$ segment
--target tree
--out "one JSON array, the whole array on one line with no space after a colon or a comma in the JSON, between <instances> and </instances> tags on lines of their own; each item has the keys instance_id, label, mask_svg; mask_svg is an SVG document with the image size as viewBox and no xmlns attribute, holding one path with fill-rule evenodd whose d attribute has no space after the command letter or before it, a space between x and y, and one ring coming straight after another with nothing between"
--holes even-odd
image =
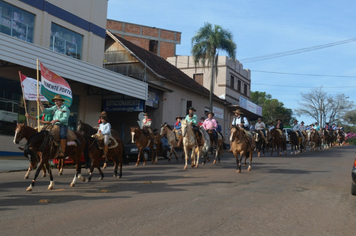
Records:
<instances>
[{"instance_id":1,"label":"tree","mask_svg":"<svg viewBox=\"0 0 356 236\"><path fill-rule=\"evenodd\" d=\"M344 113L351 109L354 105L352 101L348 101L349 97L347 97L343 94L337 94L334 98L330 95L320 87L311 90L311 92L307 93L301 93L302 100L303 101L299 102L300 107L296 110L297 114L302 115L306 115L310 116L316 120L323 127L326 122L333 123L340 123Z\"/></svg>"},{"instance_id":2,"label":"tree","mask_svg":"<svg viewBox=\"0 0 356 236\"><path fill-rule=\"evenodd\" d=\"M251 102L252 102L262 107L262 118L265 123L270 124L268 123L272 123L274 124L278 118L282 120L285 125L290 124L292 119L294 119L292 109L286 108L283 103L278 101L278 99L272 99L271 95L265 92L253 91L255 92L251 92Z\"/></svg>"},{"instance_id":3,"label":"tree","mask_svg":"<svg viewBox=\"0 0 356 236\"><path fill-rule=\"evenodd\" d=\"M209 102L210 107L210 111L213 111L212 99L214 87L213 80L214 82L214 75L217 76L218 72L217 66L218 62L218 58L219 50L223 50L227 52L228 56L235 61L236 49L236 45L233 41L233 36L231 32L227 30L224 30L221 26L217 25L213 25L209 23L205 23L203 27L201 27L191 41L192 43L192 49L191 51L194 58L194 62L196 67L200 62L204 67L206 63L211 66L210 98Z\"/></svg>"}]
</instances>

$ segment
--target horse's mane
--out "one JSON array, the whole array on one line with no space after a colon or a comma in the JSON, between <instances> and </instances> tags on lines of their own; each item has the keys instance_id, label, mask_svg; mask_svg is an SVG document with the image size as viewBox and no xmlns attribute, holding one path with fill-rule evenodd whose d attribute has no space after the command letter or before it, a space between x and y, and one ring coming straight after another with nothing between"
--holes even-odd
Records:
<instances>
[{"instance_id":1,"label":"horse's mane","mask_svg":"<svg viewBox=\"0 0 356 236\"><path fill-rule=\"evenodd\" d=\"M172 131L172 129L170 125L166 124L165 125L168 129Z\"/></svg>"},{"instance_id":2,"label":"horse's mane","mask_svg":"<svg viewBox=\"0 0 356 236\"><path fill-rule=\"evenodd\" d=\"M90 135L96 133L96 131L93 127L88 124L83 122L84 121L79 120L81 121L79 121L83 127L83 132L88 135Z\"/></svg>"}]
</instances>

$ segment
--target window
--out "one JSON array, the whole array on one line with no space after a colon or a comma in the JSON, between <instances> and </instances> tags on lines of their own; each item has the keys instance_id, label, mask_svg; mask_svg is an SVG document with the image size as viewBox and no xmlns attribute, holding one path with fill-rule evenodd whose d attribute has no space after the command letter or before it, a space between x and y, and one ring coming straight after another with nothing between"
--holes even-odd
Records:
<instances>
[{"instance_id":1,"label":"window","mask_svg":"<svg viewBox=\"0 0 356 236\"><path fill-rule=\"evenodd\" d=\"M16 7L1 1L0 2L0 32L20 39L28 42L33 43L34 21L35 17L34 15Z\"/></svg>"},{"instance_id":2,"label":"window","mask_svg":"<svg viewBox=\"0 0 356 236\"><path fill-rule=\"evenodd\" d=\"M52 23L51 30L50 50L67 55L68 56L79 59L82 59L82 52L83 36L79 34L67 29L60 26L56 24Z\"/></svg>"},{"instance_id":3,"label":"window","mask_svg":"<svg viewBox=\"0 0 356 236\"><path fill-rule=\"evenodd\" d=\"M203 73L198 73L200 74L195 74L193 75L193 79L201 85L203 85Z\"/></svg>"},{"instance_id":4,"label":"window","mask_svg":"<svg viewBox=\"0 0 356 236\"><path fill-rule=\"evenodd\" d=\"M187 101L186 104L186 114L190 113L189 112L189 109L187 108L192 107L192 101Z\"/></svg>"},{"instance_id":5,"label":"window","mask_svg":"<svg viewBox=\"0 0 356 236\"><path fill-rule=\"evenodd\" d=\"M238 80L238 86L237 91L240 92L241 92L241 82L242 81Z\"/></svg>"},{"instance_id":6,"label":"window","mask_svg":"<svg viewBox=\"0 0 356 236\"><path fill-rule=\"evenodd\" d=\"M247 95L247 84L244 84L244 95L248 96Z\"/></svg>"},{"instance_id":7,"label":"window","mask_svg":"<svg viewBox=\"0 0 356 236\"><path fill-rule=\"evenodd\" d=\"M155 53L153 54L157 54L158 50L158 41L154 40L150 40L149 43L149 51Z\"/></svg>"},{"instance_id":8,"label":"window","mask_svg":"<svg viewBox=\"0 0 356 236\"><path fill-rule=\"evenodd\" d=\"M235 79L233 76L231 76L230 81L230 86L233 90L234 89Z\"/></svg>"}]
</instances>

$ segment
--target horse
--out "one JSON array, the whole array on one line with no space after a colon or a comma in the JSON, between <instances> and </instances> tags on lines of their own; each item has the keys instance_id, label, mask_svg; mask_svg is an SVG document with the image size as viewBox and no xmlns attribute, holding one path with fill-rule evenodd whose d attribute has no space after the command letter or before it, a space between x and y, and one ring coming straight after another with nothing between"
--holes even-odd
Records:
<instances>
[{"instance_id":1,"label":"horse","mask_svg":"<svg viewBox=\"0 0 356 236\"><path fill-rule=\"evenodd\" d=\"M199 167L199 158L201 154L202 150L202 145L199 145L197 140L193 131L192 125L185 120L184 119L181 123L182 134L183 138L183 146L185 158L185 164L183 169L187 169L188 155L190 150L192 151L191 156L191 167ZM203 144L205 141L204 137L203 136L200 138L204 139L202 142Z\"/></svg>"},{"instance_id":2,"label":"horse","mask_svg":"<svg viewBox=\"0 0 356 236\"><path fill-rule=\"evenodd\" d=\"M310 134L310 138L311 150L318 150L318 146L320 151L321 149L321 139L319 134L316 130L312 130Z\"/></svg>"},{"instance_id":3,"label":"horse","mask_svg":"<svg viewBox=\"0 0 356 236\"><path fill-rule=\"evenodd\" d=\"M295 153L294 153L295 155L301 151L301 142L298 137L296 132L291 130L290 132L289 130L289 134L288 132L290 139L289 137L290 142L289 140L291 147L291 156L293 153L293 149Z\"/></svg>"},{"instance_id":4,"label":"horse","mask_svg":"<svg viewBox=\"0 0 356 236\"><path fill-rule=\"evenodd\" d=\"M161 135L157 134L156 136L155 134L155 138L152 143L152 141L148 136L144 134L143 130L138 127L130 127L131 131L132 143L135 143L139 151L137 161L135 165L136 166L138 166L140 161L140 157L143 156L143 149L149 146L152 151L152 163L153 163L157 164L158 160L158 151L161 147ZM146 160L147 159L143 158L143 165L146 165ZM157 151L155 153L154 149L154 145L156 144ZM154 157L155 154L155 159Z\"/></svg>"},{"instance_id":5,"label":"horse","mask_svg":"<svg viewBox=\"0 0 356 236\"><path fill-rule=\"evenodd\" d=\"M273 149L276 148L277 150L277 155L281 155L283 152L284 150L285 154L286 155L287 155L286 146L286 138L281 135L279 131L275 128L270 131L271 141L271 157L273 154ZM281 149L281 154L280 152Z\"/></svg>"},{"instance_id":6,"label":"horse","mask_svg":"<svg viewBox=\"0 0 356 236\"><path fill-rule=\"evenodd\" d=\"M54 137L49 131L45 130L31 136L27 142L25 146L24 154L30 161L32 165L36 165L37 161L39 166L36 171L35 176L31 184L26 190L28 191L32 191L39 173L45 163L48 172L50 176L50 184L47 189L53 189L54 185L53 176L49 164L49 159L53 159L58 158L59 152L59 146L57 146L53 143ZM85 178L81 174L81 167L80 158L86 145L86 141L82 135L77 132L73 131L77 141L77 146L67 146L64 154L72 159L76 165L76 173L70 185L71 187L75 187L76 179L78 178L85 182ZM36 155L34 159L30 152L32 151L35 153L41 152L40 158L38 161Z\"/></svg>"},{"instance_id":7,"label":"horse","mask_svg":"<svg viewBox=\"0 0 356 236\"><path fill-rule=\"evenodd\" d=\"M168 124L163 124L161 127L160 135L163 136L165 135L167 137L169 145L170 145L171 149L170 148L170 153L168 161L172 160L171 159L172 154L173 152L175 156L177 161L178 161L178 157L176 151L175 152L175 147L178 147L178 141L179 141L177 137L176 138L176 133L171 128Z\"/></svg>"},{"instance_id":8,"label":"horse","mask_svg":"<svg viewBox=\"0 0 356 236\"><path fill-rule=\"evenodd\" d=\"M28 140L32 135L37 133L37 130L31 127L26 125L25 123L20 123L22 124L17 124L15 131L14 139L13 140L14 144L19 144L20 141L24 138L25 138L27 142ZM63 159L59 159L57 167L60 173L57 175L62 175L63 171L64 161ZM30 174L30 171L35 168L35 167L30 163L29 167L24 177L24 179L28 179ZM46 177L46 169L44 166L42 169L43 173L42 177ZM39 155L36 153L32 153L32 155ZM23 151L23 148L19 147L19 149ZM37 166L37 165L38 164L34 165Z\"/></svg>"},{"instance_id":9,"label":"horse","mask_svg":"<svg viewBox=\"0 0 356 236\"><path fill-rule=\"evenodd\" d=\"M216 133L218 142L216 145L213 136L213 130L208 130L207 132L209 135L210 140L214 140L210 142L213 150L214 155L214 159L213 164L220 163L220 156L222 155L223 149L223 142L222 137L217 131Z\"/></svg>"},{"instance_id":10,"label":"horse","mask_svg":"<svg viewBox=\"0 0 356 236\"><path fill-rule=\"evenodd\" d=\"M105 177L100 167L100 163L99 162L103 155L103 149L99 148L100 146L100 142L104 142L100 137L96 139L97 130L91 126L79 120L77 124L77 132L84 136L87 142L87 147L86 147L88 154L92 160L92 162L89 173L88 182L91 181L93 173L95 167L99 170L100 176L99 180L101 180ZM107 157L111 159L114 163L114 177L122 178L122 166L123 162L127 163L127 158L123 142L116 131L111 130L112 137L116 140L117 146L113 148L108 149ZM118 173L118 166L119 168L119 176ZM102 144L103 147L103 143Z\"/></svg>"},{"instance_id":11,"label":"horse","mask_svg":"<svg viewBox=\"0 0 356 236\"><path fill-rule=\"evenodd\" d=\"M213 154L212 143L211 138L209 134L203 127L204 126L198 126L198 128L200 132L204 138L203 146L202 146L200 154L201 154L203 161L202 160L202 165L205 165L206 161L210 162L210 160L208 156L209 151L211 151ZM216 162L216 160L214 160L214 165Z\"/></svg>"},{"instance_id":12,"label":"horse","mask_svg":"<svg viewBox=\"0 0 356 236\"><path fill-rule=\"evenodd\" d=\"M332 148L333 140L333 135L332 131L326 130L324 127L322 130L322 135L323 133L322 138L323 136L324 149L326 149L330 147L331 148Z\"/></svg>"},{"instance_id":13,"label":"horse","mask_svg":"<svg viewBox=\"0 0 356 236\"><path fill-rule=\"evenodd\" d=\"M245 134L245 132L242 128L235 126L233 126L230 131L230 135L231 149L235 157L237 166L236 173L241 173L241 168L242 156L244 156L244 164L246 167L246 163L247 155L249 158L249 166L247 170L251 171L252 158L254 150L254 148L252 144L252 140L248 141L249 137ZM240 159L239 157L240 154Z\"/></svg>"},{"instance_id":14,"label":"horse","mask_svg":"<svg viewBox=\"0 0 356 236\"><path fill-rule=\"evenodd\" d=\"M337 141L340 147L341 146L342 146L345 140L345 136L343 130L339 129L338 131L337 129Z\"/></svg>"},{"instance_id":15,"label":"horse","mask_svg":"<svg viewBox=\"0 0 356 236\"><path fill-rule=\"evenodd\" d=\"M258 158L260 157L261 151L262 149L262 155L265 156L265 147L267 144L265 138L264 138L262 130L258 130L258 131L254 133L254 137L256 145L256 149Z\"/></svg>"}]
</instances>

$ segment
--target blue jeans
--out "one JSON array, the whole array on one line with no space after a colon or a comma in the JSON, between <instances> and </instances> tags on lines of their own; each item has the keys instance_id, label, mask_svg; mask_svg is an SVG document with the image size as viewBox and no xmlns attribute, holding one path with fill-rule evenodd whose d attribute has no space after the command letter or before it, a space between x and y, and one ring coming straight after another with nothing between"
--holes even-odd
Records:
<instances>
[{"instance_id":1,"label":"blue jeans","mask_svg":"<svg viewBox=\"0 0 356 236\"><path fill-rule=\"evenodd\" d=\"M60 139L67 139L67 134L68 126L64 125L59 125L60 129Z\"/></svg>"}]
</instances>

